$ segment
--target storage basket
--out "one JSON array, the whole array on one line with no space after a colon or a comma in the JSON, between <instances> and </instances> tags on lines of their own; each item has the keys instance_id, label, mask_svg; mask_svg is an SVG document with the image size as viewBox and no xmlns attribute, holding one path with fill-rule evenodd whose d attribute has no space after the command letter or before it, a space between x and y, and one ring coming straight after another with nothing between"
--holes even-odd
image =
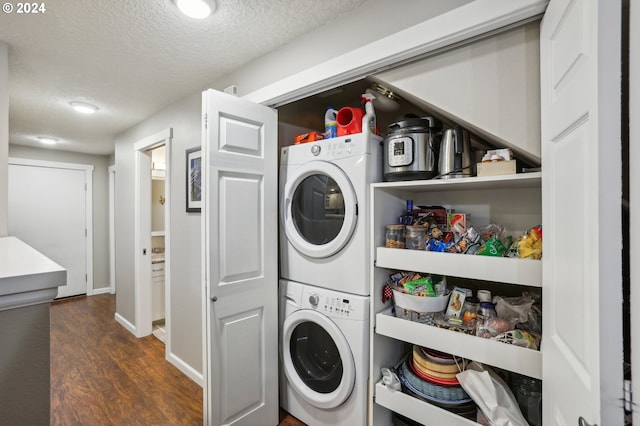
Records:
<instances>
[{"instance_id":1,"label":"storage basket","mask_svg":"<svg viewBox=\"0 0 640 426\"><path fill-rule=\"evenodd\" d=\"M450 295L446 294L442 296L426 297L407 294L394 289L393 292L396 315L397 317L416 320L419 320L422 314L428 314L440 312L443 312L446 308Z\"/></svg>"}]
</instances>

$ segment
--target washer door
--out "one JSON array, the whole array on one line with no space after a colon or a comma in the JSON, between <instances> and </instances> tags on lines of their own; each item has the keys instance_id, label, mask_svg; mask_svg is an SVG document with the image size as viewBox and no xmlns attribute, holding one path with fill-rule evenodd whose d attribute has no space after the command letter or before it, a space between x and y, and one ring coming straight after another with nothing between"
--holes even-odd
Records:
<instances>
[{"instance_id":1,"label":"washer door","mask_svg":"<svg viewBox=\"0 0 640 426\"><path fill-rule=\"evenodd\" d=\"M313 258L326 258L340 251L349 241L357 223L357 200L355 192L348 177L339 167L332 163L321 161L312 161L295 170L292 176L287 179L283 194L283 224L287 238L292 245L300 252Z\"/></svg>"},{"instance_id":2,"label":"washer door","mask_svg":"<svg viewBox=\"0 0 640 426\"><path fill-rule=\"evenodd\" d=\"M284 371L289 383L296 392L309 403L319 408L333 408L338 406L346 400L352 392L355 381L355 364L351 350L346 339L335 323L326 316L312 310L298 310L286 318L282 330L282 348Z\"/></svg>"}]
</instances>

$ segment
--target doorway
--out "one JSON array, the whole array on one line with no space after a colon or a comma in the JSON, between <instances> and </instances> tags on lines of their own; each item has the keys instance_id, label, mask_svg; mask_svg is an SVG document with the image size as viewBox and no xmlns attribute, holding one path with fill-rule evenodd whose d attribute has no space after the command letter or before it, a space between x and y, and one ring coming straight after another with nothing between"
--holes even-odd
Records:
<instances>
[{"instance_id":1,"label":"doorway","mask_svg":"<svg viewBox=\"0 0 640 426\"><path fill-rule=\"evenodd\" d=\"M58 287L57 298L73 296L82 294L93 295L93 215L92 210L93 200L93 166L80 164L9 158L8 179L8 233L19 238L68 270L66 285Z\"/></svg>"},{"instance_id":2,"label":"doorway","mask_svg":"<svg viewBox=\"0 0 640 426\"><path fill-rule=\"evenodd\" d=\"M154 318L154 301L153 280L158 278L157 263L154 262L154 247L163 249L163 273L164 295L156 295L156 304L164 302L162 308L164 312L165 326L165 353L170 353L170 249L170 207L171 203L170 184L170 173L172 128L169 128L134 144L135 179L134 244L135 257L134 261L135 279L134 287L135 325L135 337L143 337L152 334ZM165 151L164 166L164 195L162 201L153 199L152 183L153 169L153 151L163 146ZM157 203L164 214L163 229L152 230L152 207ZM162 237L162 247L157 240Z\"/></svg>"}]
</instances>

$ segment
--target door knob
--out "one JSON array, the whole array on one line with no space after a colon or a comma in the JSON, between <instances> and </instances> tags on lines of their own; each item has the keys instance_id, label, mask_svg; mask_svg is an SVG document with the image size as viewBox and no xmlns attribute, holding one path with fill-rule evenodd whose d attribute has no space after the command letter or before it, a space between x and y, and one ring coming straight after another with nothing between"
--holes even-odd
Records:
<instances>
[{"instance_id":1,"label":"door knob","mask_svg":"<svg viewBox=\"0 0 640 426\"><path fill-rule=\"evenodd\" d=\"M218 300L217 296L212 296L211 299L211 301L216 302Z\"/></svg>"},{"instance_id":2,"label":"door knob","mask_svg":"<svg viewBox=\"0 0 640 426\"><path fill-rule=\"evenodd\" d=\"M578 425L581 426L599 426L596 424L592 424L588 423L581 415L578 420Z\"/></svg>"}]
</instances>

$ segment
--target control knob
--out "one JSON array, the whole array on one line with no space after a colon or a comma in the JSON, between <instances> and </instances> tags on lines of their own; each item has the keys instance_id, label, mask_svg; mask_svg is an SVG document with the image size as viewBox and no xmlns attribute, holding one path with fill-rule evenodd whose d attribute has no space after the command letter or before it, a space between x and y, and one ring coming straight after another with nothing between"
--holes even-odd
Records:
<instances>
[{"instance_id":1,"label":"control knob","mask_svg":"<svg viewBox=\"0 0 640 426\"><path fill-rule=\"evenodd\" d=\"M320 299L318 294L313 294L309 296L309 301L311 305L316 306L318 305Z\"/></svg>"}]
</instances>

